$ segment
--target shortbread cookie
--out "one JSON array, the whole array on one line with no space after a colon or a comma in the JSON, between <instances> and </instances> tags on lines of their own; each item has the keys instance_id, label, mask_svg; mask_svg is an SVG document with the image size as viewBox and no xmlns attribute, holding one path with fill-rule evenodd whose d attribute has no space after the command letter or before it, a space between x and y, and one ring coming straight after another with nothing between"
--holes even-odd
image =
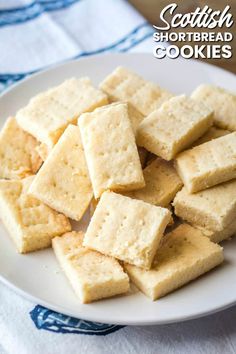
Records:
<instances>
[{"instance_id":1,"label":"shortbread cookie","mask_svg":"<svg viewBox=\"0 0 236 354\"><path fill-rule=\"evenodd\" d=\"M83 245L107 255L112 256L126 262L148 269L150 268L161 238L165 229L171 218L171 213L166 209L154 206L139 200L135 200L112 192L103 193L86 232Z\"/></svg>"},{"instance_id":2,"label":"shortbread cookie","mask_svg":"<svg viewBox=\"0 0 236 354\"><path fill-rule=\"evenodd\" d=\"M226 226L223 230L219 231L215 231L209 230L203 227L196 225L192 225L193 227L197 229L205 236L209 238L212 242L219 243L231 237L236 235L236 220L233 220L230 224Z\"/></svg>"},{"instance_id":3,"label":"shortbread cookie","mask_svg":"<svg viewBox=\"0 0 236 354\"><path fill-rule=\"evenodd\" d=\"M207 272L218 265L223 262L223 248L216 244L211 242L208 238L202 235L196 230L189 225L183 224L178 227L172 232L165 236L165 240L163 244L158 250L154 260L153 266L151 270L145 270L129 264L125 264L125 269L133 282L142 292L153 300L155 300L171 292Z\"/></svg>"},{"instance_id":4,"label":"shortbread cookie","mask_svg":"<svg viewBox=\"0 0 236 354\"><path fill-rule=\"evenodd\" d=\"M146 164L147 166L155 160L156 160L157 156L154 154L150 152L148 152L148 154Z\"/></svg>"},{"instance_id":5,"label":"shortbread cookie","mask_svg":"<svg viewBox=\"0 0 236 354\"><path fill-rule=\"evenodd\" d=\"M36 150L39 144L35 138L26 132L21 129L14 118L10 117L6 122L0 133L0 178L13 179L20 179L33 174L37 172L42 163L42 160Z\"/></svg>"},{"instance_id":6,"label":"shortbread cookie","mask_svg":"<svg viewBox=\"0 0 236 354\"><path fill-rule=\"evenodd\" d=\"M136 74L123 67L118 67L109 75L108 75L100 85L100 88L106 93L114 100L126 101L127 102L143 115L145 116L149 114L153 111L160 107L161 104L172 96L172 94L166 90L161 88L153 83L147 81L142 78Z\"/></svg>"},{"instance_id":7,"label":"shortbread cookie","mask_svg":"<svg viewBox=\"0 0 236 354\"><path fill-rule=\"evenodd\" d=\"M82 303L86 303L124 293L129 290L129 278L122 268L118 261L111 257L105 256L98 252L90 250L82 246L83 236L83 232L69 232L60 237L53 238L53 248L57 258L62 268L70 282L76 294Z\"/></svg>"},{"instance_id":8,"label":"shortbread cookie","mask_svg":"<svg viewBox=\"0 0 236 354\"><path fill-rule=\"evenodd\" d=\"M202 102L210 107L214 110L214 124L219 127L225 129L232 131L236 131L236 95L225 89L211 85L204 84L200 86L192 93L192 97Z\"/></svg>"},{"instance_id":9,"label":"shortbread cookie","mask_svg":"<svg viewBox=\"0 0 236 354\"><path fill-rule=\"evenodd\" d=\"M47 158L51 150L46 144L42 143L40 143L36 148L36 150L43 161L45 161Z\"/></svg>"},{"instance_id":10,"label":"shortbread cookie","mask_svg":"<svg viewBox=\"0 0 236 354\"><path fill-rule=\"evenodd\" d=\"M35 176L31 176L21 180L0 180L0 216L7 230L15 243L17 248L20 253L25 253L45 248L50 246L52 238L71 230L71 226L69 220L63 215L58 213L35 198L27 194L29 187Z\"/></svg>"},{"instance_id":11,"label":"shortbread cookie","mask_svg":"<svg viewBox=\"0 0 236 354\"><path fill-rule=\"evenodd\" d=\"M158 206L167 207L174 198L177 192L182 188L183 184L171 162L169 162L159 158L157 158L152 162L143 170L144 178L146 186L144 188L128 193L131 197L142 200L151 204L158 205Z\"/></svg>"},{"instance_id":12,"label":"shortbread cookie","mask_svg":"<svg viewBox=\"0 0 236 354\"><path fill-rule=\"evenodd\" d=\"M144 119L144 115L141 113L136 109L128 102L127 101L128 111L128 115L131 122L132 127L135 135L136 137L136 133L139 125L142 121ZM114 102L118 102L121 100L118 100Z\"/></svg>"},{"instance_id":13,"label":"shortbread cookie","mask_svg":"<svg viewBox=\"0 0 236 354\"><path fill-rule=\"evenodd\" d=\"M176 154L188 147L196 140L207 131L212 124L213 120L212 111L207 107L188 97L181 95L170 99L166 102L157 110L153 112L146 118L142 122L139 126L137 133L137 144L144 147L149 151L161 157L166 160L170 160L174 158Z\"/></svg>"},{"instance_id":14,"label":"shortbread cookie","mask_svg":"<svg viewBox=\"0 0 236 354\"><path fill-rule=\"evenodd\" d=\"M128 107L128 113L134 133L136 136L136 132L139 125L144 118L144 115L141 113L133 106L128 102L126 102ZM108 98L110 103L118 102L122 101L119 99L113 99L115 98L108 95Z\"/></svg>"},{"instance_id":15,"label":"shortbread cookie","mask_svg":"<svg viewBox=\"0 0 236 354\"><path fill-rule=\"evenodd\" d=\"M194 194L189 194L185 187L177 193L173 203L175 211L175 214L193 225L198 225L210 230L216 231L220 231L227 227L235 220L236 210L236 180L233 180Z\"/></svg>"},{"instance_id":16,"label":"shortbread cookie","mask_svg":"<svg viewBox=\"0 0 236 354\"><path fill-rule=\"evenodd\" d=\"M236 177L236 132L224 136L195 147L194 148L183 152L177 156L175 165L178 173L190 193L193 193L232 179Z\"/></svg>"},{"instance_id":17,"label":"shortbread cookie","mask_svg":"<svg viewBox=\"0 0 236 354\"><path fill-rule=\"evenodd\" d=\"M99 201L97 198L97 200L94 198L93 197L90 203L90 207L89 210L90 218L92 217L95 211Z\"/></svg>"},{"instance_id":18,"label":"shortbread cookie","mask_svg":"<svg viewBox=\"0 0 236 354\"><path fill-rule=\"evenodd\" d=\"M168 232L168 228L173 226L175 223L174 217L176 216L171 212L173 212L173 208L171 204L168 204L165 208L169 210L171 214L171 217L166 229L165 230L164 234L168 234L167 233L171 231L169 230Z\"/></svg>"},{"instance_id":19,"label":"shortbread cookie","mask_svg":"<svg viewBox=\"0 0 236 354\"><path fill-rule=\"evenodd\" d=\"M80 137L79 127L71 125L69 125L53 149L37 175L30 188L30 193L40 200L54 209L77 221L81 219L90 203L93 196L92 188L89 177L83 149Z\"/></svg>"},{"instance_id":20,"label":"shortbread cookie","mask_svg":"<svg viewBox=\"0 0 236 354\"><path fill-rule=\"evenodd\" d=\"M127 104L123 103L115 103L98 109L93 112L81 115L78 122L80 129L87 163L95 198L99 198L102 193L106 190L121 191L127 191L145 187L142 169L138 153L134 135L128 115L127 110Z\"/></svg>"},{"instance_id":21,"label":"shortbread cookie","mask_svg":"<svg viewBox=\"0 0 236 354\"><path fill-rule=\"evenodd\" d=\"M226 135L232 133L228 130L222 129L215 127L212 126L205 134L196 141L194 143L192 146L193 147L200 145L207 142L215 139Z\"/></svg>"},{"instance_id":22,"label":"shortbread cookie","mask_svg":"<svg viewBox=\"0 0 236 354\"><path fill-rule=\"evenodd\" d=\"M77 79L73 78L63 82L62 84L32 98L27 106L19 110L16 116L18 124L26 131L34 136L41 142L46 144L47 146L52 147L57 141L69 123L75 124L78 118L82 113L94 110L96 107L104 105L108 103L107 96L99 90L94 88L91 82L88 78Z\"/></svg>"}]
</instances>

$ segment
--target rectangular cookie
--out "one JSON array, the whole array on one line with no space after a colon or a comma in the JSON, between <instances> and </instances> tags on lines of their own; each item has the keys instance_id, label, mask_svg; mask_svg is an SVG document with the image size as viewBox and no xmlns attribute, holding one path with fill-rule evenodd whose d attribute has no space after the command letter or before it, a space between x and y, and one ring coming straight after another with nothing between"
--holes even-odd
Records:
<instances>
[{"instance_id":1,"label":"rectangular cookie","mask_svg":"<svg viewBox=\"0 0 236 354\"><path fill-rule=\"evenodd\" d=\"M203 84L196 88L192 95L193 98L198 100L202 102L210 107L214 110L214 124L220 128L225 129L232 131L236 131L236 95L233 93L225 89L212 85L207 84Z\"/></svg>"},{"instance_id":2,"label":"rectangular cookie","mask_svg":"<svg viewBox=\"0 0 236 354\"><path fill-rule=\"evenodd\" d=\"M51 147L55 144L69 123L75 124L80 115L85 112L94 110L96 107L104 105L108 103L107 96L102 92L94 87L88 78L82 78L80 79L72 78L65 81L60 85L49 90L39 94L30 100L29 104L18 111L16 117L18 124L26 131L34 136L41 142Z\"/></svg>"},{"instance_id":3,"label":"rectangular cookie","mask_svg":"<svg viewBox=\"0 0 236 354\"><path fill-rule=\"evenodd\" d=\"M10 116L5 123L0 133L0 178L13 179L20 179L30 175L35 174L38 170L42 163L42 160L36 150L39 144L35 138L31 135L21 129L14 118Z\"/></svg>"},{"instance_id":4,"label":"rectangular cookie","mask_svg":"<svg viewBox=\"0 0 236 354\"><path fill-rule=\"evenodd\" d=\"M109 103L113 103L120 102L122 101L127 103L129 119L130 119L133 130L135 135L136 135L136 132L139 125L144 118L144 115L140 112L131 104L125 100L122 100L118 98L115 98L115 97L108 94L107 95L109 102Z\"/></svg>"},{"instance_id":5,"label":"rectangular cookie","mask_svg":"<svg viewBox=\"0 0 236 354\"><path fill-rule=\"evenodd\" d=\"M38 173L30 188L30 193L37 198L54 209L77 221L81 219L90 203L93 196L92 188L88 172L79 130L78 126L69 125L59 140L50 153L47 159Z\"/></svg>"},{"instance_id":6,"label":"rectangular cookie","mask_svg":"<svg viewBox=\"0 0 236 354\"><path fill-rule=\"evenodd\" d=\"M204 143L212 140L226 135L232 133L228 130L222 129L212 126L205 134L196 141L194 143L192 146L193 147L200 145Z\"/></svg>"},{"instance_id":7,"label":"rectangular cookie","mask_svg":"<svg viewBox=\"0 0 236 354\"><path fill-rule=\"evenodd\" d=\"M83 237L83 233L74 231L63 235L63 236L54 238L52 243L55 254L62 268L70 282L76 294L82 303L86 303L124 293L129 290L129 278L122 268L118 261L111 257L105 256L98 252L90 250L82 246Z\"/></svg>"},{"instance_id":8,"label":"rectangular cookie","mask_svg":"<svg viewBox=\"0 0 236 354\"><path fill-rule=\"evenodd\" d=\"M100 88L106 93L114 100L125 101L127 102L144 116L148 115L153 111L160 107L163 102L173 96L171 93L155 84L145 80L136 74L129 70L123 67L117 67L111 74L106 77L100 85Z\"/></svg>"},{"instance_id":9,"label":"rectangular cookie","mask_svg":"<svg viewBox=\"0 0 236 354\"><path fill-rule=\"evenodd\" d=\"M128 102L126 102L128 107L128 115L131 122L131 126L132 126L135 136L139 125L142 121L144 119L144 115L141 113L136 109ZM118 102L121 100L117 100L113 102Z\"/></svg>"},{"instance_id":10,"label":"rectangular cookie","mask_svg":"<svg viewBox=\"0 0 236 354\"><path fill-rule=\"evenodd\" d=\"M150 152L148 152L147 161L146 162L146 166L147 166L155 160L156 160L157 156L154 154Z\"/></svg>"},{"instance_id":11,"label":"rectangular cookie","mask_svg":"<svg viewBox=\"0 0 236 354\"><path fill-rule=\"evenodd\" d=\"M190 193L197 192L226 181L236 178L236 132L234 132L208 142L185 151L178 155L175 162L176 169L184 184Z\"/></svg>"},{"instance_id":12,"label":"rectangular cookie","mask_svg":"<svg viewBox=\"0 0 236 354\"><path fill-rule=\"evenodd\" d=\"M125 103L127 103L128 111L128 115L131 122L132 127L135 135L136 135L136 132L139 125L144 118L144 115L141 113L133 106L128 102ZM115 98L108 95L109 102L112 103L119 102L122 100L118 99L113 99Z\"/></svg>"},{"instance_id":13,"label":"rectangular cookie","mask_svg":"<svg viewBox=\"0 0 236 354\"><path fill-rule=\"evenodd\" d=\"M90 217L91 219L95 211L99 201L98 199L92 198L91 203L90 201L89 212Z\"/></svg>"},{"instance_id":14,"label":"rectangular cookie","mask_svg":"<svg viewBox=\"0 0 236 354\"><path fill-rule=\"evenodd\" d=\"M209 129L213 121L213 112L206 106L194 100L183 95L174 97L163 103L159 109L153 112L147 117L142 122L139 126L137 133L137 144L144 147L149 151L166 160L171 160L181 151L188 147Z\"/></svg>"},{"instance_id":15,"label":"rectangular cookie","mask_svg":"<svg viewBox=\"0 0 236 354\"><path fill-rule=\"evenodd\" d=\"M183 184L171 162L169 162L159 158L157 158L147 166L143 171L144 179L146 184L144 188L128 193L129 196L138 199L142 200L148 203L164 207L167 207L174 198L177 192L182 188Z\"/></svg>"},{"instance_id":16,"label":"rectangular cookie","mask_svg":"<svg viewBox=\"0 0 236 354\"><path fill-rule=\"evenodd\" d=\"M194 225L198 225L210 230L216 231L220 231L222 230L232 223L235 218L236 212L236 179L231 181L227 182L194 194L190 194L185 187L177 193L173 203L175 212L175 214L184 220Z\"/></svg>"},{"instance_id":17,"label":"rectangular cookie","mask_svg":"<svg viewBox=\"0 0 236 354\"><path fill-rule=\"evenodd\" d=\"M81 132L81 136L84 148L85 155L92 184L95 198L99 198L102 193L106 190L121 191L127 191L142 188L145 184L141 165L138 153L134 135L128 116L127 108L127 104L123 103L116 103L96 109L94 112L82 114L78 123Z\"/></svg>"},{"instance_id":18,"label":"rectangular cookie","mask_svg":"<svg viewBox=\"0 0 236 354\"><path fill-rule=\"evenodd\" d=\"M0 216L2 221L14 242L19 253L26 253L49 247L51 246L51 241L53 237L58 236L72 229L69 220L63 215L58 213L35 198L29 195L28 194L28 189L34 178L34 175L21 180L0 180Z\"/></svg>"},{"instance_id":19,"label":"rectangular cookie","mask_svg":"<svg viewBox=\"0 0 236 354\"><path fill-rule=\"evenodd\" d=\"M148 151L145 148L141 147L138 147L138 152L140 160L140 162L143 170L146 166L147 159L148 155Z\"/></svg>"},{"instance_id":20,"label":"rectangular cookie","mask_svg":"<svg viewBox=\"0 0 236 354\"><path fill-rule=\"evenodd\" d=\"M195 228L199 230L202 234L210 239L210 241L217 243L219 243L225 240L230 238L235 235L236 235L236 220L233 220L230 224L226 226L223 230L219 231L213 231L205 228L201 226L195 225L191 225Z\"/></svg>"},{"instance_id":21,"label":"rectangular cookie","mask_svg":"<svg viewBox=\"0 0 236 354\"><path fill-rule=\"evenodd\" d=\"M155 257L152 269L148 270L145 270L129 264L123 265L131 280L142 292L153 300L160 298L207 272L218 265L223 262L223 248L216 244L211 242L207 237L203 236L196 230L189 225L183 224L178 227L167 235L166 234L164 244L159 248Z\"/></svg>"},{"instance_id":22,"label":"rectangular cookie","mask_svg":"<svg viewBox=\"0 0 236 354\"><path fill-rule=\"evenodd\" d=\"M123 261L148 269L150 268L157 249L165 229L171 218L171 213L166 209L154 206L150 204L111 192L104 192L100 200L94 213L85 235L83 245L87 247L98 251L106 255L112 256Z\"/></svg>"}]
</instances>

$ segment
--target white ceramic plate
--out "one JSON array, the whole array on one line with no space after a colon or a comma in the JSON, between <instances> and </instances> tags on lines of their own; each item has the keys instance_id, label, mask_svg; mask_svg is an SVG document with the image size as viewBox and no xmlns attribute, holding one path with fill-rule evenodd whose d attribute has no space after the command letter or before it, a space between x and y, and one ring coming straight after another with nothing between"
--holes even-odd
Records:
<instances>
[{"instance_id":1,"label":"white ceramic plate","mask_svg":"<svg viewBox=\"0 0 236 354\"><path fill-rule=\"evenodd\" d=\"M138 292L128 295L100 301L83 306L76 297L58 265L51 249L41 251L25 255L16 254L15 247L0 223L0 279L17 292L35 302L59 312L76 317L99 322L119 324L141 325L160 324L181 321L206 315L223 309L236 303L236 239L224 243L225 249L225 261L223 265L173 293L157 301L153 302ZM112 54L114 55L96 56L66 63L35 75L11 88L0 97L0 112L1 126L9 115L13 115L22 106L26 104L30 97L73 76L81 77L87 75L97 84L118 65L123 65L135 71L147 79L155 82L177 94L189 93L198 85L205 82L216 84L232 90L236 88L236 79L234 75L203 63L189 60L155 60L151 54Z\"/></svg>"}]
</instances>

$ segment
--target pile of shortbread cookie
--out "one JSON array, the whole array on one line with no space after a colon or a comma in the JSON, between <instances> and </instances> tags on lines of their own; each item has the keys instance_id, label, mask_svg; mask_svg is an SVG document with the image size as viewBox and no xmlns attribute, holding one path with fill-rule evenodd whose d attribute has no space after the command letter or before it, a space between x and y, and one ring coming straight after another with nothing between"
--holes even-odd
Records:
<instances>
[{"instance_id":1,"label":"pile of shortbread cookie","mask_svg":"<svg viewBox=\"0 0 236 354\"><path fill-rule=\"evenodd\" d=\"M208 85L199 86L190 97L184 95L176 96L123 67L119 67L106 77L97 90L88 78L73 78L34 97L12 117L8 118L0 134L0 215L19 252L25 253L52 246L59 262L80 300L84 303L129 292L130 280L145 294L154 300L176 289L223 262L223 249L218 243L231 237L236 231L236 96L224 89ZM90 207L91 218L86 232L72 230L71 219L79 222Z\"/></svg>"}]
</instances>

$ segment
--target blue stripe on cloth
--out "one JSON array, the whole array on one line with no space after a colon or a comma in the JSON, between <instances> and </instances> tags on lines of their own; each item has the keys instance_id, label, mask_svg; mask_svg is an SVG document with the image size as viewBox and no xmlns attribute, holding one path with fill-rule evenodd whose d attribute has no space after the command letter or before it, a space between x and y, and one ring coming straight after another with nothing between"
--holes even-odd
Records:
<instances>
[{"instance_id":1,"label":"blue stripe on cloth","mask_svg":"<svg viewBox=\"0 0 236 354\"><path fill-rule=\"evenodd\" d=\"M37 0L26 6L15 8L0 10L0 27L4 26L21 24L28 21L32 20L39 16L43 13L63 9L72 5L76 3L81 0L59 0L49 1Z\"/></svg>"},{"instance_id":2,"label":"blue stripe on cloth","mask_svg":"<svg viewBox=\"0 0 236 354\"><path fill-rule=\"evenodd\" d=\"M50 331L55 333L59 333L66 334L64 333L77 334L94 335L99 336L103 336L114 332L124 327L124 326L119 325L105 324L83 320L61 314L43 307L38 304L30 313L31 318L35 325L37 329L42 330Z\"/></svg>"},{"instance_id":3,"label":"blue stripe on cloth","mask_svg":"<svg viewBox=\"0 0 236 354\"><path fill-rule=\"evenodd\" d=\"M146 22L137 27L129 33L124 37L115 43L109 45L105 47L92 51L85 51L80 53L71 59L77 59L81 57L110 52L125 52L129 50L137 45L146 39L152 36L153 30L151 26ZM9 86L11 84L22 79L27 76L41 70L39 69L34 71L21 73L14 73L12 74L8 73L0 74L0 84Z\"/></svg>"}]
</instances>

